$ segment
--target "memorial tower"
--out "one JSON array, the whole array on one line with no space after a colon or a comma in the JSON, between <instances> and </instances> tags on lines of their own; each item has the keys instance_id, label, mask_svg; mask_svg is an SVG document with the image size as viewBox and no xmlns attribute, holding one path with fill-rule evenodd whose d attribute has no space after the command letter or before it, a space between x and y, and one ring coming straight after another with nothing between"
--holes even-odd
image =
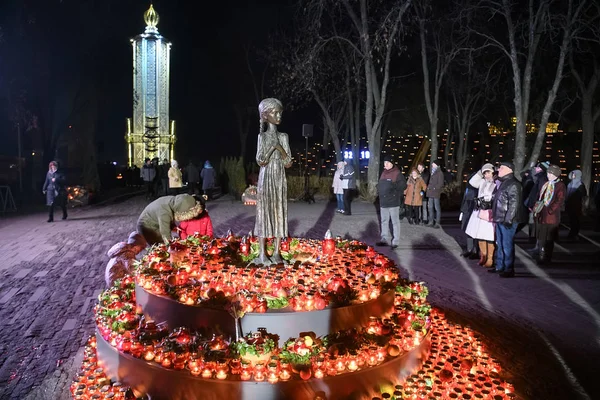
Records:
<instances>
[{"instance_id":1,"label":"memorial tower","mask_svg":"<svg viewBox=\"0 0 600 400\"><path fill-rule=\"evenodd\" d=\"M126 139L128 158L128 166L136 165L141 168L146 158L155 158L171 160L174 158L175 128L175 121L169 120L169 97L170 53L171 43L158 33L159 16L151 4L149 8L144 14L144 18L146 25L145 31L131 40L133 48L133 118L128 118Z\"/></svg>"}]
</instances>

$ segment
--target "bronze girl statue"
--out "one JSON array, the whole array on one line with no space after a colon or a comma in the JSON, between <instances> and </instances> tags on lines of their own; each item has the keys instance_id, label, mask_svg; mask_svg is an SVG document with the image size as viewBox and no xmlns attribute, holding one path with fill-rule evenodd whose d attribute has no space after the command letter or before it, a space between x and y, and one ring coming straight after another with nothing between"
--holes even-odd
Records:
<instances>
[{"instance_id":1,"label":"bronze girl statue","mask_svg":"<svg viewBox=\"0 0 600 400\"><path fill-rule=\"evenodd\" d=\"M287 184L285 169L290 167L292 162L287 133L278 132L277 127L280 123L283 109L280 101L273 98L268 98L261 101L259 105L260 127L257 150L256 160L260 168L257 189L257 212L254 233L259 239L259 255L252 263L265 265L283 262L280 252L281 239L288 236L287 205ZM265 244L267 238L275 238L274 251L270 258L266 255Z\"/></svg>"}]
</instances>

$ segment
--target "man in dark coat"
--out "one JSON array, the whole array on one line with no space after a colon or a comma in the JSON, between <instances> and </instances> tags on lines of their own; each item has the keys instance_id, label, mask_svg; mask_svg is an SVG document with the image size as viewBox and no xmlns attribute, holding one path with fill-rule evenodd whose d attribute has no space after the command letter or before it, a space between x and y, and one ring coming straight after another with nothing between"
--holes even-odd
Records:
<instances>
[{"instance_id":1,"label":"man in dark coat","mask_svg":"<svg viewBox=\"0 0 600 400\"><path fill-rule=\"evenodd\" d=\"M529 237L535 236L536 226L537 223L533 217L533 209L538 199L541 189L548 180L547 175L547 170L550 164L547 162L542 162L533 168L531 172L533 183L532 187L527 194L527 197L524 195L524 205L528 213L523 217L529 224ZM534 248L527 250L529 254L535 257L539 254L539 244L536 239L536 244Z\"/></svg>"},{"instance_id":2,"label":"man in dark coat","mask_svg":"<svg viewBox=\"0 0 600 400\"><path fill-rule=\"evenodd\" d=\"M514 163L507 161L503 161L500 165L498 172L498 178L500 184L492 200L492 209L493 221L496 225L495 231L496 241L496 253L495 268L489 269L488 272L497 273L503 278L514 277L515 248L514 239L518 223L522 220L522 188L521 184L514 176Z\"/></svg>"},{"instance_id":3,"label":"man in dark coat","mask_svg":"<svg viewBox=\"0 0 600 400\"><path fill-rule=\"evenodd\" d=\"M151 200L155 197L155 188L154 183L156 176L156 169L149 158L146 158L143 166L140 171L140 175L143 181L146 188L146 199Z\"/></svg>"},{"instance_id":4,"label":"man in dark coat","mask_svg":"<svg viewBox=\"0 0 600 400\"><path fill-rule=\"evenodd\" d=\"M444 185L444 176L440 167L440 162L434 159L431 163L431 174L426 192L428 199L428 207L429 221L427 226L435 228L440 228L439 224L441 223L441 205L440 200L442 189Z\"/></svg>"},{"instance_id":5,"label":"man in dark coat","mask_svg":"<svg viewBox=\"0 0 600 400\"><path fill-rule=\"evenodd\" d=\"M188 183L188 194L192 195L197 194L197 186L200 180L200 176L199 171L195 164L190 160L188 165L185 169L186 178Z\"/></svg>"},{"instance_id":6,"label":"man in dark coat","mask_svg":"<svg viewBox=\"0 0 600 400\"><path fill-rule=\"evenodd\" d=\"M49 163L49 167L43 187L43 192L46 196L46 203L49 208L49 217L47 222L53 222L54 206L57 205L61 207L63 214L62 218L63 220L67 219L67 200L66 177L62 172L58 170L58 164L55 160Z\"/></svg>"},{"instance_id":7,"label":"man in dark coat","mask_svg":"<svg viewBox=\"0 0 600 400\"><path fill-rule=\"evenodd\" d=\"M403 194L407 187L406 180L397 167L393 164L390 156L384 156L384 169L382 173L378 184L378 188L381 218L381 241L376 243L379 246L386 246L390 243L392 249L398 248L400 237L400 219L399 215ZM389 227L391 219L393 227L393 237L391 237Z\"/></svg>"},{"instance_id":8,"label":"man in dark coat","mask_svg":"<svg viewBox=\"0 0 600 400\"><path fill-rule=\"evenodd\" d=\"M203 193L208 199L212 199L212 194L215 183L216 174L215 170L209 160L206 160L204 164L203 168L200 173L202 180L202 187Z\"/></svg>"}]
</instances>

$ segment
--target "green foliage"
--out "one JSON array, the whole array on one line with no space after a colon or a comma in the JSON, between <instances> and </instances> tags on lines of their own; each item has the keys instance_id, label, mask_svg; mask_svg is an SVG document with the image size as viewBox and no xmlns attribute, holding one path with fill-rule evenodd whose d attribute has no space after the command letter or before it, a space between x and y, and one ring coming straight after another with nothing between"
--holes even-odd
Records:
<instances>
[{"instance_id":1,"label":"green foliage","mask_svg":"<svg viewBox=\"0 0 600 400\"><path fill-rule=\"evenodd\" d=\"M267 296L265 295L264 297L267 302L267 305L269 309L279 309L287 307L289 305L289 301L287 297L281 297L275 298L277 297Z\"/></svg>"},{"instance_id":2,"label":"green foliage","mask_svg":"<svg viewBox=\"0 0 600 400\"><path fill-rule=\"evenodd\" d=\"M269 353L273 351L275 347L275 341L269 338L265 338L263 343L259 344L250 344L245 341L240 340L234 344L235 351L241 356L252 355L257 356Z\"/></svg>"},{"instance_id":3,"label":"green foliage","mask_svg":"<svg viewBox=\"0 0 600 400\"><path fill-rule=\"evenodd\" d=\"M246 188L246 176L243 158L239 157L226 157L221 159L220 168L222 173L226 174L228 181L228 192L237 199L241 199L241 196Z\"/></svg>"}]
</instances>

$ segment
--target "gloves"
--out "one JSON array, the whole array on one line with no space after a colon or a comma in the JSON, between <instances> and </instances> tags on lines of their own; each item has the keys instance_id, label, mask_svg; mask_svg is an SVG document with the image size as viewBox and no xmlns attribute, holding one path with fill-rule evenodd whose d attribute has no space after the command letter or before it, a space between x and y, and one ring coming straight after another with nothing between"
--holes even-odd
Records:
<instances>
[{"instance_id":1,"label":"gloves","mask_svg":"<svg viewBox=\"0 0 600 400\"><path fill-rule=\"evenodd\" d=\"M340 175L339 179L342 180L344 179L344 176Z\"/></svg>"}]
</instances>

